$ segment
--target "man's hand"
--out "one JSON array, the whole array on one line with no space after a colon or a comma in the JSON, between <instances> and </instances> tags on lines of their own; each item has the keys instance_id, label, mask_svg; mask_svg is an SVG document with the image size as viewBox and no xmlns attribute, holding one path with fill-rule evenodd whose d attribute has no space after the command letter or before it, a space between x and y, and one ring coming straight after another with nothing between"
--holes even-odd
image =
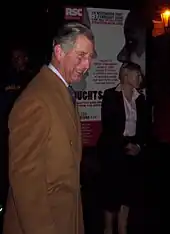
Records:
<instances>
[{"instance_id":1,"label":"man's hand","mask_svg":"<svg viewBox=\"0 0 170 234\"><path fill-rule=\"evenodd\" d=\"M126 154L129 155L135 156L139 154L140 150L140 146L136 145L137 144L128 143L125 148Z\"/></svg>"}]
</instances>

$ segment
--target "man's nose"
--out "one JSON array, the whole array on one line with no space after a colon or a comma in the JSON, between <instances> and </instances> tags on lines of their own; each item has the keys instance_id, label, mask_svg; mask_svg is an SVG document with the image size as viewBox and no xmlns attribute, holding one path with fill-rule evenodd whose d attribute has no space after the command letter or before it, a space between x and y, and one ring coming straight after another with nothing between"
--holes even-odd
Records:
<instances>
[{"instance_id":1,"label":"man's nose","mask_svg":"<svg viewBox=\"0 0 170 234\"><path fill-rule=\"evenodd\" d=\"M89 59L84 59L83 62L83 64L82 64L84 68L84 69L88 70L89 69L91 64L91 60Z\"/></svg>"},{"instance_id":2,"label":"man's nose","mask_svg":"<svg viewBox=\"0 0 170 234\"><path fill-rule=\"evenodd\" d=\"M130 61L130 57L129 52L126 46L126 44L122 49L117 56L117 60L120 62L129 62Z\"/></svg>"}]
</instances>

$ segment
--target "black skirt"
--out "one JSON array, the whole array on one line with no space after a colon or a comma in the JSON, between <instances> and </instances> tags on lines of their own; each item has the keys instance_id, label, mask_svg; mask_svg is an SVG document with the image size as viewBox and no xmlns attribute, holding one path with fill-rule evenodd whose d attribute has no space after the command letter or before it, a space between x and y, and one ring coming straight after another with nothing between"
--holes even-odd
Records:
<instances>
[{"instance_id":1,"label":"black skirt","mask_svg":"<svg viewBox=\"0 0 170 234\"><path fill-rule=\"evenodd\" d=\"M106 155L107 151L105 151L105 159L102 163L101 168L101 184L102 202L104 210L107 210L111 212L119 210L121 205L134 206L140 205L144 195L143 186L143 164L142 153L136 156L125 155L122 150L118 151L118 150L113 152L113 155Z\"/></svg>"}]
</instances>

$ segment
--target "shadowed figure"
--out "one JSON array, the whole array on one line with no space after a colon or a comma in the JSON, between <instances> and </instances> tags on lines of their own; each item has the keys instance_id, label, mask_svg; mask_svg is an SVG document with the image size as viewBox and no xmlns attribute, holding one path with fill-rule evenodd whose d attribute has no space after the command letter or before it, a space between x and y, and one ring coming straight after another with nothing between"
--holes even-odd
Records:
<instances>
[{"instance_id":1,"label":"shadowed figure","mask_svg":"<svg viewBox=\"0 0 170 234\"><path fill-rule=\"evenodd\" d=\"M126 18L124 26L124 29L125 43L122 49L119 53L117 57L118 61L123 62L132 62L137 64L140 65L143 74L145 74L145 48L146 28L146 23L144 19L144 15L140 12L136 11L130 11Z\"/></svg>"}]
</instances>

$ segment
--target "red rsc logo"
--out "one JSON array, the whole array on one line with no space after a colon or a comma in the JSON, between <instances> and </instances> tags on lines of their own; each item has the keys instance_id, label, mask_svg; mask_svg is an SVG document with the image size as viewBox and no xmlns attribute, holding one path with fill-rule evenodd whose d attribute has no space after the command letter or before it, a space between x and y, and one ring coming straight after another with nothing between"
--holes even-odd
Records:
<instances>
[{"instance_id":1,"label":"red rsc logo","mask_svg":"<svg viewBox=\"0 0 170 234\"><path fill-rule=\"evenodd\" d=\"M71 8L67 7L66 9L65 7L65 19L81 19L81 18L83 15L83 9L81 8Z\"/></svg>"}]
</instances>

